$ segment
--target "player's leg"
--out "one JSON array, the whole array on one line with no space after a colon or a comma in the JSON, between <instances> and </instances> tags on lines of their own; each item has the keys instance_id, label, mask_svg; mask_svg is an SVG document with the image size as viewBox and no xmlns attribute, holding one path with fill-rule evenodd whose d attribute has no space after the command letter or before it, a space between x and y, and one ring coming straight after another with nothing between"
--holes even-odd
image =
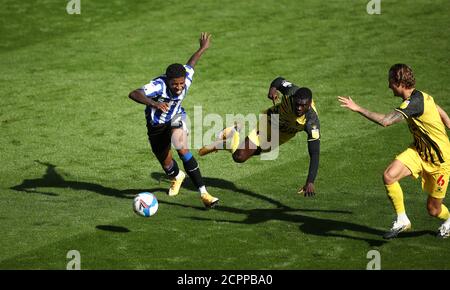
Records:
<instances>
[{"instance_id":1,"label":"player's leg","mask_svg":"<svg viewBox=\"0 0 450 290\"><path fill-rule=\"evenodd\" d=\"M213 152L217 152L219 150L223 149L227 149L233 152L233 148L239 146L239 133L242 126L236 122L233 126L224 128L221 132L219 132L216 140L210 144L204 146L198 150L199 156L203 156Z\"/></svg>"},{"instance_id":2,"label":"player's leg","mask_svg":"<svg viewBox=\"0 0 450 290\"><path fill-rule=\"evenodd\" d=\"M407 176L411 176L411 172L400 160L394 160L386 169L383 174L383 178L384 184L386 188L388 196L390 199L397 214L401 214L406 212L403 199L403 194L402 190L398 181Z\"/></svg>"},{"instance_id":3,"label":"player's leg","mask_svg":"<svg viewBox=\"0 0 450 290\"><path fill-rule=\"evenodd\" d=\"M444 238L449 238L450 236L450 216L448 208L442 203L442 199L441 202L441 209L440 213L437 217L443 220L445 220L443 224L439 227L437 235L437 237Z\"/></svg>"},{"instance_id":4,"label":"player's leg","mask_svg":"<svg viewBox=\"0 0 450 290\"><path fill-rule=\"evenodd\" d=\"M436 217L444 221L438 230L437 236L441 238L446 238L450 237L450 214L448 209L443 203L444 198L446 193L449 179L449 175L444 171L436 174L431 174L427 173L423 174L422 183L423 190L429 194L427 202L427 208L428 212L431 216Z\"/></svg>"},{"instance_id":5,"label":"player's leg","mask_svg":"<svg viewBox=\"0 0 450 290\"><path fill-rule=\"evenodd\" d=\"M404 205L403 192L399 182L401 179L412 174L411 170L403 163L400 160L396 159L388 166L384 172L383 179L387 194L396 212L397 216L390 231L386 233L383 237L387 239L394 238L401 232L411 229L411 224L406 214L405 206Z\"/></svg>"},{"instance_id":6,"label":"player's leg","mask_svg":"<svg viewBox=\"0 0 450 290\"><path fill-rule=\"evenodd\" d=\"M213 207L218 204L219 200L218 198L212 196L208 193L201 174L199 166L195 158L192 154L188 149L187 138L187 131L182 128L172 128L172 141L177 151L180 158L183 162L184 168L194 184L198 189L200 193L201 198L205 206L209 208Z\"/></svg>"},{"instance_id":7,"label":"player's leg","mask_svg":"<svg viewBox=\"0 0 450 290\"><path fill-rule=\"evenodd\" d=\"M448 209L447 209L443 203L442 204L443 199L437 198L431 197L433 196L428 196L427 203L427 209L430 216L437 217L441 219L446 220L450 217Z\"/></svg>"},{"instance_id":8,"label":"player's leg","mask_svg":"<svg viewBox=\"0 0 450 290\"><path fill-rule=\"evenodd\" d=\"M262 152L261 147L261 140L264 140L264 142L269 142L266 136L267 131L266 129L267 125L264 123L259 123L258 126L259 129L262 129L262 131L255 129L251 130L249 134L242 143L239 143L239 140L233 140L234 142L232 148L232 156L234 161L238 163L242 163L246 161L253 156L258 155Z\"/></svg>"},{"instance_id":9,"label":"player's leg","mask_svg":"<svg viewBox=\"0 0 450 290\"><path fill-rule=\"evenodd\" d=\"M154 154L157 158L166 174L171 181L171 185L168 191L168 196L174 196L178 194L179 190L184 179L186 175L179 168L177 162L173 159L171 151L170 126L162 126L157 128L149 126L147 126L148 130L148 134L149 140L152 150Z\"/></svg>"},{"instance_id":10,"label":"player's leg","mask_svg":"<svg viewBox=\"0 0 450 290\"><path fill-rule=\"evenodd\" d=\"M169 146L168 150L160 151L154 153L157 158L162 166L163 169L168 177L171 181L171 186L168 191L168 196L174 196L178 194L181 184L185 177L185 173L179 169L178 165L175 159L173 159L172 154Z\"/></svg>"},{"instance_id":11,"label":"player's leg","mask_svg":"<svg viewBox=\"0 0 450 290\"><path fill-rule=\"evenodd\" d=\"M246 137L243 143L233 152L232 156L234 161L238 163L242 163L246 161L253 156L261 153L261 149L255 144L250 140L250 137Z\"/></svg>"},{"instance_id":12,"label":"player's leg","mask_svg":"<svg viewBox=\"0 0 450 290\"><path fill-rule=\"evenodd\" d=\"M448 209L443 203L443 198L437 198L430 195L429 196L427 202L427 208L430 215L438 218L444 221L443 223L439 228L437 233L437 237L443 238L447 238L450 237L450 214Z\"/></svg>"}]
</instances>

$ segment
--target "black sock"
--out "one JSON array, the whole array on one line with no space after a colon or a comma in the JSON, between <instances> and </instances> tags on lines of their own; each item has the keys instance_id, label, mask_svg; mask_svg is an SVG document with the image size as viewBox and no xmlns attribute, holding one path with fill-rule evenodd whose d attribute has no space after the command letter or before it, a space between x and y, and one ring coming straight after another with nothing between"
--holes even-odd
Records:
<instances>
[{"instance_id":1,"label":"black sock","mask_svg":"<svg viewBox=\"0 0 450 290\"><path fill-rule=\"evenodd\" d=\"M179 168L176 161L174 160L172 160L172 163L170 167L168 168L163 167L164 170L166 174L170 179L174 179L178 174L179 172Z\"/></svg>"},{"instance_id":2,"label":"black sock","mask_svg":"<svg viewBox=\"0 0 450 290\"><path fill-rule=\"evenodd\" d=\"M200 171L198 164L196 160L192 155L189 151L189 153L185 155L180 154L180 158L183 160L183 164L186 171L186 172L191 179L194 184L197 188L204 186L203 180Z\"/></svg>"}]
</instances>

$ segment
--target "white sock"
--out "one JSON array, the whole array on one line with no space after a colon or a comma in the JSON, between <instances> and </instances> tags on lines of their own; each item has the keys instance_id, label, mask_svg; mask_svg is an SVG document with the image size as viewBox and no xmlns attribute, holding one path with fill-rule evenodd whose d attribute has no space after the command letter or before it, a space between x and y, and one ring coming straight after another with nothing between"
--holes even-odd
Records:
<instances>
[{"instance_id":1,"label":"white sock","mask_svg":"<svg viewBox=\"0 0 450 290\"><path fill-rule=\"evenodd\" d=\"M400 213L402 214L398 214L397 219L397 221L404 223L410 223L410 221L407 216L406 213Z\"/></svg>"},{"instance_id":2,"label":"white sock","mask_svg":"<svg viewBox=\"0 0 450 290\"><path fill-rule=\"evenodd\" d=\"M199 191L201 195L207 193L207 191L205 186L201 186L199 189Z\"/></svg>"},{"instance_id":3,"label":"white sock","mask_svg":"<svg viewBox=\"0 0 450 290\"><path fill-rule=\"evenodd\" d=\"M444 222L444 224L446 227L450 227L450 218L448 219Z\"/></svg>"}]
</instances>

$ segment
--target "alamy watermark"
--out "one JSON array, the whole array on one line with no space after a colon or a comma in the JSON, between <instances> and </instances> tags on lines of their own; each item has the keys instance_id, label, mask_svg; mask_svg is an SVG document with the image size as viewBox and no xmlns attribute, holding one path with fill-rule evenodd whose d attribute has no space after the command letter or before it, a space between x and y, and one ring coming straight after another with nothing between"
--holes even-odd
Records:
<instances>
[{"instance_id":1,"label":"alamy watermark","mask_svg":"<svg viewBox=\"0 0 450 290\"><path fill-rule=\"evenodd\" d=\"M381 268L381 256L379 251L377 250L371 250L367 252L366 258L371 260L367 263L366 270L380 270Z\"/></svg>"},{"instance_id":2,"label":"alamy watermark","mask_svg":"<svg viewBox=\"0 0 450 290\"><path fill-rule=\"evenodd\" d=\"M70 259L66 266L66 269L69 270L80 270L81 268L81 259L80 252L76 250L71 250L67 252L66 257L68 259Z\"/></svg>"},{"instance_id":3,"label":"alamy watermark","mask_svg":"<svg viewBox=\"0 0 450 290\"><path fill-rule=\"evenodd\" d=\"M377 14L381 14L381 0L370 0L367 5L366 8L367 13L370 15Z\"/></svg>"},{"instance_id":4,"label":"alamy watermark","mask_svg":"<svg viewBox=\"0 0 450 290\"><path fill-rule=\"evenodd\" d=\"M69 1L66 6L66 10L67 14L71 14L69 15L76 14L81 14L81 5L80 1L82 0L69 0Z\"/></svg>"},{"instance_id":5,"label":"alamy watermark","mask_svg":"<svg viewBox=\"0 0 450 290\"><path fill-rule=\"evenodd\" d=\"M172 144L175 149L199 149L206 145L214 143L216 149L232 151L238 149L257 149L259 145L262 152L260 156L261 160L274 160L278 157L280 136L279 127L279 114L273 114L269 115L265 114L249 114L245 116L242 114L226 114L225 119L220 115L212 113L204 115L203 110L201 106L194 106L193 118L192 121L188 115L176 115L172 120L172 127L179 127L183 129L181 134L172 134ZM238 126L239 130L234 130L230 135L225 138L219 134L224 128ZM251 134L253 139L249 138L251 142L245 146L244 139ZM238 142L236 142L235 132L239 137Z\"/></svg>"}]
</instances>

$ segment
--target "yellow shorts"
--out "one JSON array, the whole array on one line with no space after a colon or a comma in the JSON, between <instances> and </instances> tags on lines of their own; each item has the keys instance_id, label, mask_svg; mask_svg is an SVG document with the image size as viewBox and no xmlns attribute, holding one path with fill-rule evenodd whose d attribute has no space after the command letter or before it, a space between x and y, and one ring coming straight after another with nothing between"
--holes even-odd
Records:
<instances>
[{"instance_id":1,"label":"yellow shorts","mask_svg":"<svg viewBox=\"0 0 450 290\"><path fill-rule=\"evenodd\" d=\"M414 178L422 177L422 189L431 196L435 198L443 199L446 194L449 179L450 171L450 166L446 165L436 165L425 161L420 157L418 153L415 149L410 147L395 158L398 160L408 168L411 172Z\"/></svg>"},{"instance_id":2,"label":"yellow shorts","mask_svg":"<svg viewBox=\"0 0 450 290\"><path fill-rule=\"evenodd\" d=\"M285 143L295 136L295 134L289 134L278 131L278 143L276 140L272 140L272 138L277 136L271 136L271 128L270 124L264 122L262 123L258 123L258 129L253 129L248 136L249 139L252 143L261 148L262 152L266 152L269 151L277 146L281 145Z\"/></svg>"}]
</instances>

